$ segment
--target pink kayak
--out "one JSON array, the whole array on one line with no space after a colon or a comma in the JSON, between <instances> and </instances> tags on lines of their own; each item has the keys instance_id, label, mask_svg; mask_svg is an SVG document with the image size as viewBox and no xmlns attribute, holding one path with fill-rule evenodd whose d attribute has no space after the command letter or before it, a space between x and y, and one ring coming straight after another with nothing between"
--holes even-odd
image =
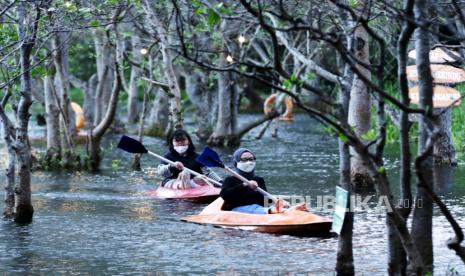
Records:
<instances>
[{"instance_id":1,"label":"pink kayak","mask_svg":"<svg viewBox=\"0 0 465 276\"><path fill-rule=\"evenodd\" d=\"M203 203L209 203L217 199L221 190L218 188L210 186L201 186L197 188L185 189L174 189L162 187L158 187L156 190L152 191L145 192L144 195L153 196L163 199L180 199L188 201Z\"/></svg>"}]
</instances>

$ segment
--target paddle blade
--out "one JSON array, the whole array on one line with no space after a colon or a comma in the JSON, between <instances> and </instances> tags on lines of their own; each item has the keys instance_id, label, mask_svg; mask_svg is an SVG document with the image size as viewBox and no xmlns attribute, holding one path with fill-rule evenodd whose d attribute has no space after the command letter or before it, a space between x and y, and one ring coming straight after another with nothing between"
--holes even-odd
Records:
<instances>
[{"instance_id":1,"label":"paddle blade","mask_svg":"<svg viewBox=\"0 0 465 276\"><path fill-rule=\"evenodd\" d=\"M148 151L143 145L143 144L139 142L139 141L125 135L123 135L120 140L117 147L125 151L132 153L147 153Z\"/></svg>"},{"instance_id":2,"label":"paddle blade","mask_svg":"<svg viewBox=\"0 0 465 276\"><path fill-rule=\"evenodd\" d=\"M208 147L205 147L202 152L197 158L197 161L205 166L210 167L219 167L224 168L225 166L220 159L219 155L212 149Z\"/></svg>"}]
</instances>

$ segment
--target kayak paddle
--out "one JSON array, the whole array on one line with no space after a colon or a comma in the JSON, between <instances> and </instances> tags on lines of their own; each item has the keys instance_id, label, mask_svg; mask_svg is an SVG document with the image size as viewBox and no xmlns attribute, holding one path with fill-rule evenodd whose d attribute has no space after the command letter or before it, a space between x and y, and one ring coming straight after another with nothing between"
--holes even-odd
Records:
<instances>
[{"instance_id":1,"label":"kayak paddle","mask_svg":"<svg viewBox=\"0 0 465 276\"><path fill-rule=\"evenodd\" d=\"M123 135L120 140L117 147L127 152L132 153L138 153L142 154L147 153L158 158L167 163L171 165L175 165L175 162L172 161L166 158L148 150L145 147L141 142L125 135ZM209 181L218 186L219 186L223 185L221 183L205 176L186 167L184 167L184 171L185 170L196 176L202 176L206 177Z\"/></svg>"},{"instance_id":2,"label":"kayak paddle","mask_svg":"<svg viewBox=\"0 0 465 276\"><path fill-rule=\"evenodd\" d=\"M205 166L210 167L218 167L223 168L226 172L235 177L248 184L250 183L250 181L232 169L226 166L221 160L218 154L212 149L208 147L205 147L199 157L197 157L197 161ZM259 187L255 189L263 195L269 198L275 203L278 199L274 196Z\"/></svg>"}]
</instances>

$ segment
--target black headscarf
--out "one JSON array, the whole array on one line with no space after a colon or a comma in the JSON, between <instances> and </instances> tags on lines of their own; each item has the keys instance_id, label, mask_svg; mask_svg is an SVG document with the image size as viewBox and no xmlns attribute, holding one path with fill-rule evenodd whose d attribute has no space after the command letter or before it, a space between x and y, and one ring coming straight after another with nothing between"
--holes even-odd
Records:
<instances>
[{"instance_id":1,"label":"black headscarf","mask_svg":"<svg viewBox=\"0 0 465 276\"><path fill-rule=\"evenodd\" d=\"M248 179L252 179L254 176L254 170L250 172L245 172L237 168L237 163L240 162L241 155L246 152L248 152L252 154L255 158L255 154L250 150L246 148L240 148L236 150L233 155L233 163L235 171L239 173L241 175Z\"/></svg>"},{"instance_id":2,"label":"black headscarf","mask_svg":"<svg viewBox=\"0 0 465 276\"><path fill-rule=\"evenodd\" d=\"M172 155L176 156L180 155L174 150L173 140L179 141L177 140L180 140L187 139L189 143L188 148L186 152L186 155L190 156L195 154L195 147L192 141L191 137L185 130L181 129L177 129L168 137L167 141L168 139L169 150Z\"/></svg>"}]
</instances>

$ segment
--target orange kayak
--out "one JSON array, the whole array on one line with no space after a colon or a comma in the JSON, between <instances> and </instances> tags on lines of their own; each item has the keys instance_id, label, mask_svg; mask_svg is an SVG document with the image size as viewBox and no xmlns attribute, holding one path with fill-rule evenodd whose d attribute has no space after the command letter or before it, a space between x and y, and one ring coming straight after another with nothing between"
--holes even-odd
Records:
<instances>
[{"instance_id":1,"label":"orange kayak","mask_svg":"<svg viewBox=\"0 0 465 276\"><path fill-rule=\"evenodd\" d=\"M255 214L250 214L232 211L223 211L221 208L224 202L222 198L219 198L209 205L198 215L181 218L182 221L207 225L212 225L217 227L230 228L255 231L260 232L282 234L313 235L326 235L330 232L332 221L328 218L316 215L306 211L294 210L290 210L286 212L278 214L261 215Z\"/></svg>"},{"instance_id":2,"label":"orange kayak","mask_svg":"<svg viewBox=\"0 0 465 276\"><path fill-rule=\"evenodd\" d=\"M174 189L162 187L159 187L154 191L145 192L144 195L153 196L163 199L179 199L196 202L203 203L209 203L213 201L219 197L220 189L215 187L209 186L201 186L197 188L185 189Z\"/></svg>"}]
</instances>

